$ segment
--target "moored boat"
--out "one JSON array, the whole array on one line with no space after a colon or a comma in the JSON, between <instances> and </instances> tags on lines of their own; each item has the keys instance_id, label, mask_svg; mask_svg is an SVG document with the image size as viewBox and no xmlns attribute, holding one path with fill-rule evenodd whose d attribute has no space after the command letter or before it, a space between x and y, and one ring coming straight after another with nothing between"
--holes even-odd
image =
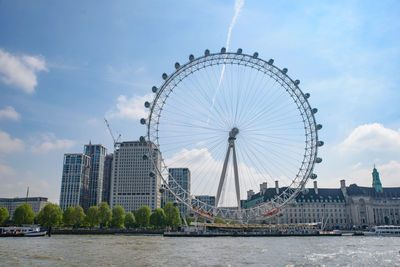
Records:
<instances>
[{"instance_id":1,"label":"moored boat","mask_svg":"<svg viewBox=\"0 0 400 267\"><path fill-rule=\"evenodd\" d=\"M390 225L383 225L381 226L375 226L373 227L373 231L368 232L364 232L364 235L369 236L400 236L400 226Z\"/></svg>"},{"instance_id":2,"label":"moored boat","mask_svg":"<svg viewBox=\"0 0 400 267\"><path fill-rule=\"evenodd\" d=\"M20 227L16 226L10 226L8 227L0 227L0 237L30 237L45 236L47 232L48 231L41 231L39 226L24 226Z\"/></svg>"}]
</instances>

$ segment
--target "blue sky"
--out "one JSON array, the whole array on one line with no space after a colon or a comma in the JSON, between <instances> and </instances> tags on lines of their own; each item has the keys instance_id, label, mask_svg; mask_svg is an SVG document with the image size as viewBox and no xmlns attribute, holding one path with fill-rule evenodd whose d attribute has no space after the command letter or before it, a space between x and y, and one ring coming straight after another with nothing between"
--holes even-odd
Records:
<instances>
[{"instance_id":1,"label":"blue sky","mask_svg":"<svg viewBox=\"0 0 400 267\"><path fill-rule=\"evenodd\" d=\"M141 114L144 96L150 93L152 85L161 85L163 72L171 73L175 62L186 62L189 54L202 55L206 48L216 52L226 45L228 30L234 15L235 1L0 1L0 197L24 196L28 185L32 195L48 196L51 201L58 201L60 186L63 154L69 152L82 152L84 143L101 143L112 149L112 141L102 120L106 115L114 131L121 134L123 140L135 140L146 131L137 121ZM325 126L319 135L326 142L319 155L325 160L315 168L320 186L339 186L339 179L368 186L372 181L371 174L373 163L377 165L384 186L399 186L400 160L400 31L400 3L395 1L264 1L245 1L231 33L230 50L235 51L240 47L247 53L258 52L262 59L274 58L277 67L287 67L292 78L301 80L301 90L311 93L310 103L319 109L316 120Z\"/></svg>"}]
</instances>

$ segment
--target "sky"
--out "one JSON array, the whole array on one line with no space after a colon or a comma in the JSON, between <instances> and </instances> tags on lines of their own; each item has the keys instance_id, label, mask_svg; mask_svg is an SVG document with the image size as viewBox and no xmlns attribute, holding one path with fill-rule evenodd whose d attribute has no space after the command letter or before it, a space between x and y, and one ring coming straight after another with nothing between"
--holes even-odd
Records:
<instances>
[{"instance_id":1,"label":"sky","mask_svg":"<svg viewBox=\"0 0 400 267\"><path fill-rule=\"evenodd\" d=\"M346 183L371 187L372 179L371 173L374 163L380 173L383 186L400 186L400 1L391 1L169 1L0 1L0 197L25 196L28 185L32 196L44 196L58 203L64 153L80 153L88 142L104 144L111 152L112 140L104 123L106 116L115 135L121 134L123 141L136 140L147 131L138 121L147 114L142 103L151 96L151 88L162 84L162 73L173 73L175 62L187 63L189 54L201 56L206 48L215 53L225 46L230 52L242 47L244 53L252 54L257 51L262 59L274 58L276 66L288 68L290 77L301 80L300 89L311 94L310 104L319 109L315 119L324 126L318 137L326 143L318 152L323 161L315 167L320 187L339 187L339 179L346 179Z\"/></svg>"}]
</instances>

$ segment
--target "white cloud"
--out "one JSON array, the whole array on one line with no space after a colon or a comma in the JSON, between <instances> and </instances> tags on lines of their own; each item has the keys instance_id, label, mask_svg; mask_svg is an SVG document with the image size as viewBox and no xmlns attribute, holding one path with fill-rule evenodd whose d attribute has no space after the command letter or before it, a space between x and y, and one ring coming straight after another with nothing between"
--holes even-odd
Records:
<instances>
[{"instance_id":1,"label":"white cloud","mask_svg":"<svg viewBox=\"0 0 400 267\"><path fill-rule=\"evenodd\" d=\"M14 108L10 106L5 107L5 108L0 110L0 120L3 119L19 120L20 118L20 114L17 112L16 112Z\"/></svg>"},{"instance_id":2,"label":"white cloud","mask_svg":"<svg viewBox=\"0 0 400 267\"><path fill-rule=\"evenodd\" d=\"M349 152L347 151L356 152L368 151L379 152L385 152L392 151L396 152L400 151L400 131L396 131L391 129L385 128L382 124L376 123L371 124L367 124L359 126L351 132L349 136L339 145L339 149L344 152Z\"/></svg>"},{"instance_id":3,"label":"white cloud","mask_svg":"<svg viewBox=\"0 0 400 267\"><path fill-rule=\"evenodd\" d=\"M0 161L0 178L4 178L2 179L9 178L11 175L12 177L15 173L15 172L12 168L8 166L3 164Z\"/></svg>"},{"instance_id":4,"label":"white cloud","mask_svg":"<svg viewBox=\"0 0 400 267\"><path fill-rule=\"evenodd\" d=\"M1 49L0 50L0 80L5 83L11 85L15 86L17 88L22 90L27 93L33 93L37 84L37 72L42 71L46 71L46 65L45 61L42 57L25 55L19 56L13 55Z\"/></svg>"},{"instance_id":5,"label":"white cloud","mask_svg":"<svg viewBox=\"0 0 400 267\"><path fill-rule=\"evenodd\" d=\"M5 132L0 130L0 153L9 153L23 151L25 146L23 141L17 138L11 138L9 134Z\"/></svg>"},{"instance_id":6,"label":"white cloud","mask_svg":"<svg viewBox=\"0 0 400 267\"><path fill-rule=\"evenodd\" d=\"M70 140L66 139L56 139L55 135L53 134L42 135L42 141L38 142L39 143L31 147L31 152L36 153L43 154L53 150L62 150L69 149L75 145L75 141Z\"/></svg>"},{"instance_id":7,"label":"white cloud","mask_svg":"<svg viewBox=\"0 0 400 267\"><path fill-rule=\"evenodd\" d=\"M113 118L113 117L120 118L125 118L137 120L141 118L148 118L148 110L144 106L145 101L152 101L153 97L153 94L148 94L143 96L135 96L128 98L124 95L120 95L117 100L117 104L114 110L109 112L107 116Z\"/></svg>"}]
</instances>

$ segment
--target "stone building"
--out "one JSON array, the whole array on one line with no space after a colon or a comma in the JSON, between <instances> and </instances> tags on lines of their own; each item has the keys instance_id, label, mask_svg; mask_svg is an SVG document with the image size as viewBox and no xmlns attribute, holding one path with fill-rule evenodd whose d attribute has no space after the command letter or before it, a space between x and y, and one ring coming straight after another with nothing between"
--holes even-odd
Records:
<instances>
[{"instance_id":1,"label":"stone building","mask_svg":"<svg viewBox=\"0 0 400 267\"><path fill-rule=\"evenodd\" d=\"M46 197L30 197L24 198L0 198L0 207L4 207L8 210L10 218L11 219L17 207L25 203L28 203L31 207L33 212L36 213L40 212L42 208L48 204L48 198Z\"/></svg>"}]
</instances>

